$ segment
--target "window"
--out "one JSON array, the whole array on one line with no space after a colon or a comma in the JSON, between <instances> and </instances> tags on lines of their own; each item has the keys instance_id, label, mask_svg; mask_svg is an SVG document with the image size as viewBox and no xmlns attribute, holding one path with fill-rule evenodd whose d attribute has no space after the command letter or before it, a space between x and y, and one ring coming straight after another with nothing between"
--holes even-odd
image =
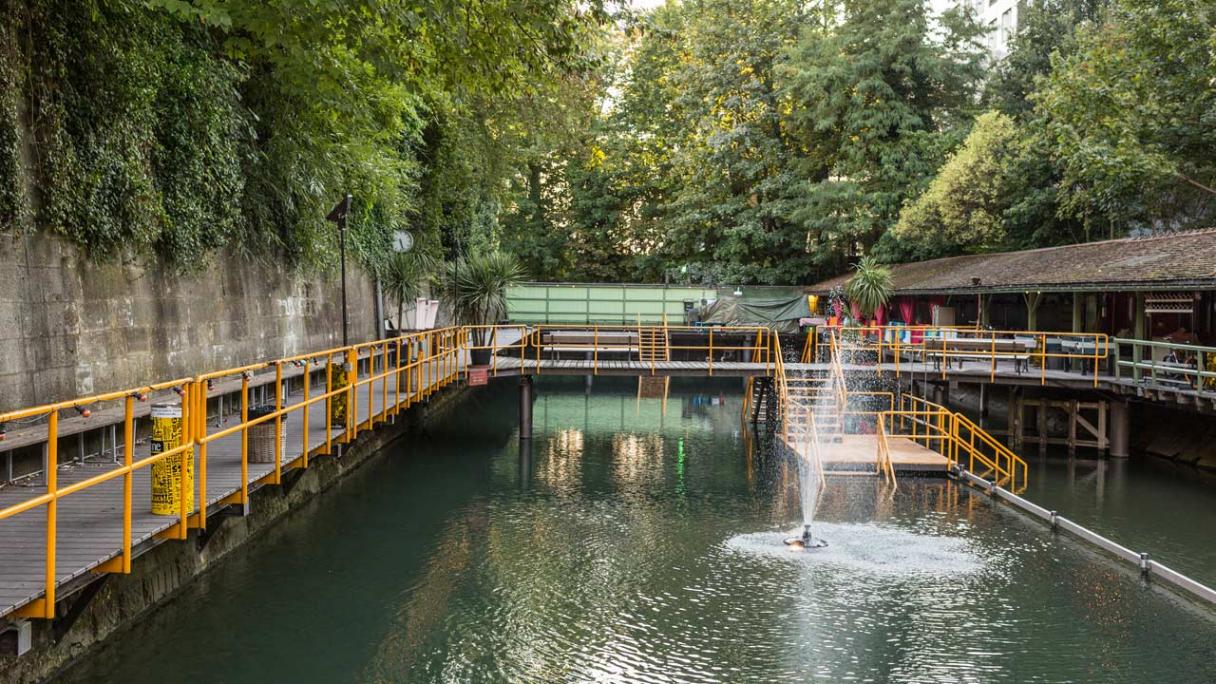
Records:
<instances>
[{"instance_id":1,"label":"window","mask_svg":"<svg viewBox=\"0 0 1216 684\"><path fill-rule=\"evenodd\" d=\"M1014 27L1013 8L1005 10L1002 14L1000 20L1000 46L1003 48L1007 47L1014 34Z\"/></svg>"}]
</instances>

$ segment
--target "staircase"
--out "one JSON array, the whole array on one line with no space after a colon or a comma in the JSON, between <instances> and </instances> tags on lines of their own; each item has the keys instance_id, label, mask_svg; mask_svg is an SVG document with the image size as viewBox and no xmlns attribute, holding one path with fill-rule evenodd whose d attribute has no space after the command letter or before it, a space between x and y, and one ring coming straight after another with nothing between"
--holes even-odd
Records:
<instances>
[{"instance_id":1,"label":"staircase","mask_svg":"<svg viewBox=\"0 0 1216 684\"><path fill-rule=\"evenodd\" d=\"M645 364L652 364L656 362L665 362L670 360L670 345L666 325L661 328L656 326L638 327L638 342L639 360Z\"/></svg>"}]
</instances>

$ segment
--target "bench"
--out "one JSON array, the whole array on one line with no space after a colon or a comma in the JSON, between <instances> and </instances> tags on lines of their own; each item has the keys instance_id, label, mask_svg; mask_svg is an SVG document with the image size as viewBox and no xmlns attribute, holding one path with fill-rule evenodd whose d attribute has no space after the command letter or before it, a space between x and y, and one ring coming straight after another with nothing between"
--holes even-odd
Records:
<instances>
[{"instance_id":1,"label":"bench","mask_svg":"<svg viewBox=\"0 0 1216 684\"><path fill-rule=\"evenodd\" d=\"M1030 355L1027 343L1018 340L1006 339L949 338L925 341L926 354L934 360L935 368L940 369L944 358L948 369L952 360L957 360L960 370L965 360L979 361L991 364L994 358L998 361L1005 359L1014 360L1015 370L1019 375L1028 368Z\"/></svg>"}]
</instances>

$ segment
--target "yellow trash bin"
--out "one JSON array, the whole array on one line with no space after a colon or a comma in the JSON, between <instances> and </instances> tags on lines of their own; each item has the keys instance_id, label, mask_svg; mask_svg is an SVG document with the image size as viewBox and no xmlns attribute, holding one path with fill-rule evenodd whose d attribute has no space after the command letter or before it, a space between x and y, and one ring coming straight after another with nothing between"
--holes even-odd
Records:
<instances>
[{"instance_id":1,"label":"yellow trash bin","mask_svg":"<svg viewBox=\"0 0 1216 684\"><path fill-rule=\"evenodd\" d=\"M334 429L341 430L346 429L348 401L348 392L342 392L330 398L331 425ZM344 363L332 363L330 367L332 390L337 390L347 387L350 383L350 373L349 366Z\"/></svg>"},{"instance_id":2,"label":"yellow trash bin","mask_svg":"<svg viewBox=\"0 0 1216 684\"><path fill-rule=\"evenodd\" d=\"M181 454L154 462L151 467L151 485L152 513L160 515L179 515L183 472ZM150 442L151 454L155 455L176 448L182 444L182 412L180 404L156 404L151 407L152 433ZM185 467L186 493L186 511L192 511L194 506L194 460L192 454L187 454Z\"/></svg>"}]
</instances>

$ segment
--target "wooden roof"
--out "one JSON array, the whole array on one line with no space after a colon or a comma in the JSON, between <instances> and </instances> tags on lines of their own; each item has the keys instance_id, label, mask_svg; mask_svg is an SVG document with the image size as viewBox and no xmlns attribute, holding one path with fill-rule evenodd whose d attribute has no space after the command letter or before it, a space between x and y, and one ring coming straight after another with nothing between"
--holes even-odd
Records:
<instances>
[{"instance_id":1,"label":"wooden roof","mask_svg":"<svg viewBox=\"0 0 1216 684\"><path fill-rule=\"evenodd\" d=\"M1137 238L1129 238L1013 252L958 256L891 266L893 284L897 294L939 294L988 292L1071 291L1216 290L1216 228ZM845 285L851 274L845 274L808 287L809 293L826 294L836 285Z\"/></svg>"}]
</instances>

